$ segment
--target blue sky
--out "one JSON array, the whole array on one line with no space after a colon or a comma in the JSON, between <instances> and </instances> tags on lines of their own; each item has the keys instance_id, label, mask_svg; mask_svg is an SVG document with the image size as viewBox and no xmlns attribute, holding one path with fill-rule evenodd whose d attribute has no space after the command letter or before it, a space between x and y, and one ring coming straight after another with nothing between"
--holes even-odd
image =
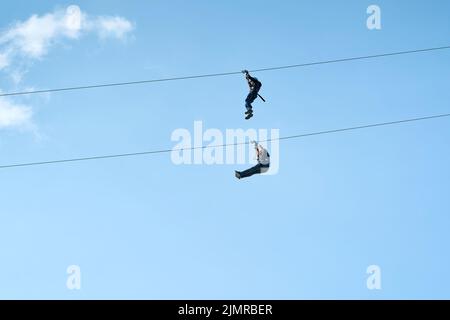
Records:
<instances>
[{"instance_id":1,"label":"blue sky","mask_svg":"<svg viewBox=\"0 0 450 320\"><path fill-rule=\"evenodd\" d=\"M232 173L243 165L173 165L170 154L0 170L0 298L79 299L369 299L450 298L449 217L449 120L440 120L306 138L280 143L280 173L237 181ZM86 23L72 34L63 29L53 32L41 51L25 50L32 36L0 42L0 53L11 50L9 65L0 70L0 89L4 92L231 71L448 45L450 4L445 1L221 1L129 1L89 1L67 2L19 0L2 5L0 15L1 40L34 15L61 18L69 5L79 5ZM2 99L3 110L15 111L14 125L0 126L0 164L172 148L171 133L180 127L192 130L194 121L201 120L206 128L278 128L282 136L449 112L449 51L435 52L255 74L264 84L262 92L269 102L255 104L255 117L248 123L243 118L246 84L241 76L233 76ZM366 28L366 8L373 3L381 6L382 30L371 31ZM375 264L382 268L382 291L366 289L366 267ZM73 291L66 289L67 266L80 265L83 289Z\"/></svg>"}]
</instances>

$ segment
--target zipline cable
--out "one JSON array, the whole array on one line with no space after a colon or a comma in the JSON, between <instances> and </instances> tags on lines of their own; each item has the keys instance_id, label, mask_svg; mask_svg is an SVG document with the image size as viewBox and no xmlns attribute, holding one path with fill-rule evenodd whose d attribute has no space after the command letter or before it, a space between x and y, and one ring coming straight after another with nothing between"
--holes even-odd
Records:
<instances>
[{"instance_id":1,"label":"zipline cable","mask_svg":"<svg viewBox=\"0 0 450 320\"><path fill-rule=\"evenodd\" d=\"M12 164L0 166L0 169L46 165L63 163L95 160L137 156L167 153L175 151L189 151L199 149L203 149L223 147L242 145L247 145L251 142L243 142L241 143L235 143L216 145L211 145L188 148L182 148L166 149L149 151L130 153L97 156L77 158L67 159L36 162ZM296 139L313 136L323 135L348 131L365 129L370 128L395 125L447 117L450 117L450 113L446 114L442 114L422 117L406 119L388 122L377 123L351 127L301 134L282 137L274 139L270 139L259 141L261 143L275 141L281 141L285 140Z\"/></svg>"},{"instance_id":2,"label":"zipline cable","mask_svg":"<svg viewBox=\"0 0 450 320\"><path fill-rule=\"evenodd\" d=\"M241 74L241 71L235 71L231 72L217 73L199 75L195 75L167 78L134 81L98 84L51 89L35 90L19 92L4 93L0 93L0 97L16 96L47 93L69 91L92 89L109 87L126 86L152 83L193 79L203 78L218 77ZM360 60L402 55L418 53L442 50L450 49L450 46L444 46L440 47L436 47L394 52L363 56L338 59L290 65L281 66L257 69L249 70L251 72L262 72L286 69L320 65L346 62Z\"/></svg>"}]
</instances>

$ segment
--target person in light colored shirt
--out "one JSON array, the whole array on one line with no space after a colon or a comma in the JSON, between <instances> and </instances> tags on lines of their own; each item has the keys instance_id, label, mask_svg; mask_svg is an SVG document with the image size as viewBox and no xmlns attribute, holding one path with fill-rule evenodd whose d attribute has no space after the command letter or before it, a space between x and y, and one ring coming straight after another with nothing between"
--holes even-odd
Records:
<instances>
[{"instance_id":1,"label":"person in light colored shirt","mask_svg":"<svg viewBox=\"0 0 450 320\"><path fill-rule=\"evenodd\" d=\"M254 141L251 142L255 145L255 146L258 164L251 168L241 172L239 171L235 171L235 176L239 179L249 177L255 174L259 174L264 173L268 171L270 166L270 154L261 145Z\"/></svg>"}]
</instances>

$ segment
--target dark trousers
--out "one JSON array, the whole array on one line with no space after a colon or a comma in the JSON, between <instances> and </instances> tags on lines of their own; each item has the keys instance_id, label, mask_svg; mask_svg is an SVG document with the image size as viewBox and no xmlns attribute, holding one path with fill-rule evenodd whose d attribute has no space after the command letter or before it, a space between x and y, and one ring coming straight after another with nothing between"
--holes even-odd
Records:
<instances>
[{"instance_id":1,"label":"dark trousers","mask_svg":"<svg viewBox=\"0 0 450 320\"><path fill-rule=\"evenodd\" d=\"M261 174L261 169L264 168L269 168L259 164L258 164L253 167L244 171L240 172L241 179L242 178L244 178L249 177L255 174Z\"/></svg>"},{"instance_id":2,"label":"dark trousers","mask_svg":"<svg viewBox=\"0 0 450 320\"><path fill-rule=\"evenodd\" d=\"M252 105L251 105L255 100L258 96L258 94L259 88L257 91L256 89L251 91L250 92L247 97L245 101L245 106L247 110L248 110L252 109Z\"/></svg>"}]
</instances>

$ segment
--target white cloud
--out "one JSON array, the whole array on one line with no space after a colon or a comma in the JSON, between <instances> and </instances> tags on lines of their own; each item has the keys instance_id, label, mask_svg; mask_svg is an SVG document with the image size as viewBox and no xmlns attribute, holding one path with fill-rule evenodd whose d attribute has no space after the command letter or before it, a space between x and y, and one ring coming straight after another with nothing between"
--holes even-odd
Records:
<instances>
[{"instance_id":1,"label":"white cloud","mask_svg":"<svg viewBox=\"0 0 450 320\"><path fill-rule=\"evenodd\" d=\"M11 101L4 98L0 98L0 129L11 128L18 128L22 129L31 126L32 124L31 120L32 116L32 111L31 107L15 104Z\"/></svg>"},{"instance_id":2,"label":"white cloud","mask_svg":"<svg viewBox=\"0 0 450 320\"><path fill-rule=\"evenodd\" d=\"M39 58L47 52L47 49L50 44L51 40L57 36L59 31L54 15L47 15L40 17L35 15L23 23L18 23L16 26L9 30L0 38L0 42L6 43L9 48L13 50L17 50L24 54L34 58Z\"/></svg>"},{"instance_id":3,"label":"white cloud","mask_svg":"<svg viewBox=\"0 0 450 320\"><path fill-rule=\"evenodd\" d=\"M8 59L7 54L4 54L0 53L0 70L1 70L7 66L8 64Z\"/></svg>"},{"instance_id":4,"label":"white cloud","mask_svg":"<svg viewBox=\"0 0 450 320\"><path fill-rule=\"evenodd\" d=\"M10 77L13 82L15 85L19 85L22 81L23 78L26 73L26 71L17 69L19 70L14 70L10 72Z\"/></svg>"},{"instance_id":5,"label":"white cloud","mask_svg":"<svg viewBox=\"0 0 450 320\"><path fill-rule=\"evenodd\" d=\"M133 23L125 18L118 16L91 16L84 12L75 4L64 10L59 10L41 15L34 14L25 21L17 21L0 33L0 71L6 71L16 88L22 82L22 78L28 71L26 67L31 65L30 62L43 58L53 46L64 41L80 39L83 35L94 34L103 39L107 38L121 40L125 39L134 29ZM15 103L13 99L0 98L0 129L11 128L33 128L32 118L33 112L31 107Z\"/></svg>"},{"instance_id":6,"label":"white cloud","mask_svg":"<svg viewBox=\"0 0 450 320\"><path fill-rule=\"evenodd\" d=\"M112 37L110 38L124 39L127 35L129 33L133 30L133 26L131 22L121 17L115 16L117 17L100 17L96 20L94 24L94 28L98 33L101 37L105 38Z\"/></svg>"},{"instance_id":7,"label":"white cloud","mask_svg":"<svg viewBox=\"0 0 450 320\"><path fill-rule=\"evenodd\" d=\"M65 10L61 10L41 15L33 15L25 21L19 21L14 24L7 30L0 34L0 69L4 68L12 62L8 57L17 56L21 56L33 59L39 59L46 55L51 47L59 41L66 39L76 39L85 34L94 33L103 38L107 38L124 39L134 28L132 23L128 20L119 16L90 16L86 13L82 12L78 6L72 5Z\"/></svg>"}]
</instances>

